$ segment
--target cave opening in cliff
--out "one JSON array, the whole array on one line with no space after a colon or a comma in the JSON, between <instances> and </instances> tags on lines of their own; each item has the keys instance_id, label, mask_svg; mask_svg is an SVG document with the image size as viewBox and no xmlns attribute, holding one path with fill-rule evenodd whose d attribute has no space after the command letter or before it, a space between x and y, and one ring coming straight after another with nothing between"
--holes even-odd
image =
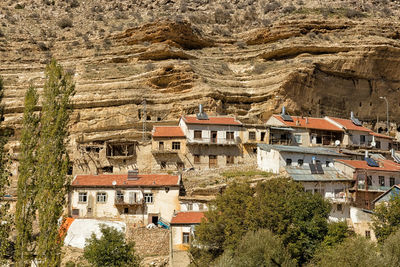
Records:
<instances>
[{"instance_id":1,"label":"cave opening in cliff","mask_svg":"<svg viewBox=\"0 0 400 267\"><path fill-rule=\"evenodd\" d=\"M134 156L135 154L135 147L136 147L135 143L108 143L107 146L106 153L107 157L127 157Z\"/></svg>"}]
</instances>

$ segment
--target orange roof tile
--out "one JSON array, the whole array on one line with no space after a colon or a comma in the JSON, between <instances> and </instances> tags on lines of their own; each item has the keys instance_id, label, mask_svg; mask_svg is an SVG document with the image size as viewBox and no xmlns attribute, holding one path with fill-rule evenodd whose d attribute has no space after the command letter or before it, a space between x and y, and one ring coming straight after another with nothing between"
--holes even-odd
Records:
<instances>
[{"instance_id":1,"label":"orange roof tile","mask_svg":"<svg viewBox=\"0 0 400 267\"><path fill-rule=\"evenodd\" d=\"M152 136L155 137L185 137L185 136L182 130L179 126L156 126L158 127L154 127L153 130Z\"/></svg>"},{"instance_id":2,"label":"orange roof tile","mask_svg":"<svg viewBox=\"0 0 400 267\"><path fill-rule=\"evenodd\" d=\"M195 116L183 116L183 120L188 124L208 124L227 125L241 125L243 124L239 121L238 121L233 117L208 117L208 120L200 120Z\"/></svg>"},{"instance_id":3,"label":"orange roof tile","mask_svg":"<svg viewBox=\"0 0 400 267\"><path fill-rule=\"evenodd\" d=\"M273 115L274 117L283 123L287 126L294 127L305 128L322 130L335 131L343 131L341 128L328 121L323 118L319 118L307 117L308 123L306 123L306 117L295 116L291 116L293 119L293 121L284 121L280 115Z\"/></svg>"},{"instance_id":4,"label":"orange roof tile","mask_svg":"<svg viewBox=\"0 0 400 267\"><path fill-rule=\"evenodd\" d=\"M345 129L349 130L362 131L367 132L371 132L371 130L367 128L362 126L358 126L354 124L351 120L347 119L344 119L332 117L327 117L334 121L338 123L344 127Z\"/></svg>"},{"instance_id":5,"label":"orange roof tile","mask_svg":"<svg viewBox=\"0 0 400 267\"><path fill-rule=\"evenodd\" d=\"M77 175L70 186L75 187L114 187L113 182L114 180L116 183L115 187L132 187L143 186L154 187L171 186L175 186L179 185L179 177L171 175L163 174L142 174L138 176L140 178L137 180L128 180L128 174L102 174L98 175Z\"/></svg>"},{"instance_id":6,"label":"orange roof tile","mask_svg":"<svg viewBox=\"0 0 400 267\"><path fill-rule=\"evenodd\" d=\"M204 217L204 213L202 212L179 212L176 216L172 218L171 223L172 224L200 224L203 217Z\"/></svg>"},{"instance_id":7,"label":"orange roof tile","mask_svg":"<svg viewBox=\"0 0 400 267\"><path fill-rule=\"evenodd\" d=\"M373 132L370 132L370 135L381 138L391 139L395 139L393 137L386 135Z\"/></svg>"},{"instance_id":8,"label":"orange roof tile","mask_svg":"<svg viewBox=\"0 0 400 267\"><path fill-rule=\"evenodd\" d=\"M383 165L380 167L374 167L368 166L366 161L364 160L346 160L339 159L334 161L345 163L344 164L351 167L355 169L371 170L384 171L400 171L400 164L395 163L394 161L388 160L378 160L378 162Z\"/></svg>"}]
</instances>

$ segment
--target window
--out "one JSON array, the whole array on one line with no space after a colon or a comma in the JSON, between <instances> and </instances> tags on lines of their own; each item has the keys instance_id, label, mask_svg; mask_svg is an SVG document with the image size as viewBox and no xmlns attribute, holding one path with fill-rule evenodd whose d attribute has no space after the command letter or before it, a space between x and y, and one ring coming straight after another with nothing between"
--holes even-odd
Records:
<instances>
[{"instance_id":1,"label":"window","mask_svg":"<svg viewBox=\"0 0 400 267\"><path fill-rule=\"evenodd\" d=\"M209 155L209 167L217 167L217 156L215 155Z\"/></svg>"},{"instance_id":2,"label":"window","mask_svg":"<svg viewBox=\"0 0 400 267\"><path fill-rule=\"evenodd\" d=\"M382 176L377 177L379 178L379 185L381 186L385 186L385 178L386 177Z\"/></svg>"},{"instance_id":3,"label":"window","mask_svg":"<svg viewBox=\"0 0 400 267\"><path fill-rule=\"evenodd\" d=\"M128 214L129 213L129 209L130 208L126 207L124 209L124 214Z\"/></svg>"},{"instance_id":4,"label":"window","mask_svg":"<svg viewBox=\"0 0 400 267\"><path fill-rule=\"evenodd\" d=\"M296 143L302 143L301 135L297 134L295 135L294 136Z\"/></svg>"},{"instance_id":5,"label":"window","mask_svg":"<svg viewBox=\"0 0 400 267\"><path fill-rule=\"evenodd\" d=\"M256 132L252 131L250 132L249 133L249 140L256 140Z\"/></svg>"},{"instance_id":6,"label":"window","mask_svg":"<svg viewBox=\"0 0 400 267\"><path fill-rule=\"evenodd\" d=\"M337 211L342 211L342 204L337 204Z\"/></svg>"},{"instance_id":7,"label":"window","mask_svg":"<svg viewBox=\"0 0 400 267\"><path fill-rule=\"evenodd\" d=\"M286 165L289 166L292 164L292 159L288 158L286 160Z\"/></svg>"},{"instance_id":8,"label":"window","mask_svg":"<svg viewBox=\"0 0 400 267\"><path fill-rule=\"evenodd\" d=\"M326 167L329 167L330 161L326 161Z\"/></svg>"},{"instance_id":9,"label":"window","mask_svg":"<svg viewBox=\"0 0 400 267\"><path fill-rule=\"evenodd\" d=\"M369 239L371 238L371 234L369 230L366 230L365 232L365 236L368 240Z\"/></svg>"},{"instance_id":10,"label":"window","mask_svg":"<svg viewBox=\"0 0 400 267\"><path fill-rule=\"evenodd\" d=\"M176 162L177 170L183 170L184 168L184 163L182 162Z\"/></svg>"},{"instance_id":11,"label":"window","mask_svg":"<svg viewBox=\"0 0 400 267\"><path fill-rule=\"evenodd\" d=\"M390 186L391 188L394 184L395 186L395 178L394 177L390 177Z\"/></svg>"},{"instance_id":12,"label":"window","mask_svg":"<svg viewBox=\"0 0 400 267\"><path fill-rule=\"evenodd\" d=\"M78 198L78 202L82 203L86 203L87 201L87 192L80 192Z\"/></svg>"},{"instance_id":13,"label":"window","mask_svg":"<svg viewBox=\"0 0 400 267\"><path fill-rule=\"evenodd\" d=\"M180 150L180 142L172 142L172 149L175 150Z\"/></svg>"},{"instance_id":14,"label":"window","mask_svg":"<svg viewBox=\"0 0 400 267\"><path fill-rule=\"evenodd\" d=\"M200 155L194 155L194 163L196 164L200 164L201 160L200 159Z\"/></svg>"},{"instance_id":15,"label":"window","mask_svg":"<svg viewBox=\"0 0 400 267\"><path fill-rule=\"evenodd\" d=\"M123 192L119 191L117 191L116 196L116 200L120 202L123 202L124 200L124 196Z\"/></svg>"},{"instance_id":16,"label":"window","mask_svg":"<svg viewBox=\"0 0 400 267\"><path fill-rule=\"evenodd\" d=\"M165 142L161 141L159 143L159 150L164 150L164 143Z\"/></svg>"},{"instance_id":17,"label":"window","mask_svg":"<svg viewBox=\"0 0 400 267\"><path fill-rule=\"evenodd\" d=\"M325 195L325 190L323 189L318 189L320 188L316 189L315 188L314 193L317 193L324 197Z\"/></svg>"},{"instance_id":18,"label":"window","mask_svg":"<svg viewBox=\"0 0 400 267\"><path fill-rule=\"evenodd\" d=\"M153 203L153 193L145 193L144 196L145 203Z\"/></svg>"},{"instance_id":19,"label":"window","mask_svg":"<svg viewBox=\"0 0 400 267\"><path fill-rule=\"evenodd\" d=\"M189 244L190 237L190 233L187 232L183 232L182 241L183 244Z\"/></svg>"},{"instance_id":20,"label":"window","mask_svg":"<svg viewBox=\"0 0 400 267\"><path fill-rule=\"evenodd\" d=\"M378 149L382 148L381 147L381 142L380 141L376 141L376 146L374 146Z\"/></svg>"},{"instance_id":21,"label":"window","mask_svg":"<svg viewBox=\"0 0 400 267\"><path fill-rule=\"evenodd\" d=\"M303 159L299 159L297 163L298 163L298 166L302 166L304 162L304 160Z\"/></svg>"},{"instance_id":22,"label":"window","mask_svg":"<svg viewBox=\"0 0 400 267\"><path fill-rule=\"evenodd\" d=\"M228 164L234 164L234 156L226 156L226 164L230 165Z\"/></svg>"},{"instance_id":23,"label":"window","mask_svg":"<svg viewBox=\"0 0 400 267\"><path fill-rule=\"evenodd\" d=\"M372 186L372 176L367 176L367 184L368 186Z\"/></svg>"},{"instance_id":24,"label":"window","mask_svg":"<svg viewBox=\"0 0 400 267\"><path fill-rule=\"evenodd\" d=\"M204 209L204 204L199 204L199 211L205 210Z\"/></svg>"},{"instance_id":25,"label":"window","mask_svg":"<svg viewBox=\"0 0 400 267\"><path fill-rule=\"evenodd\" d=\"M192 211L193 209L193 204L192 203L188 203L187 207L188 209L188 211Z\"/></svg>"},{"instance_id":26,"label":"window","mask_svg":"<svg viewBox=\"0 0 400 267\"><path fill-rule=\"evenodd\" d=\"M253 154L257 154L257 148L253 148L252 150Z\"/></svg>"},{"instance_id":27,"label":"window","mask_svg":"<svg viewBox=\"0 0 400 267\"><path fill-rule=\"evenodd\" d=\"M365 135L360 135L360 142L361 144L365 143Z\"/></svg>"},{"instance_id":28,"label":"window","mask_svg":"<svg viewBox=\"0 0 400 267\"><path fill-rule=\"evenodd\" d=\"M75 216L79 216L79 209L72 209L72 215Z\"/></svg>"},{"instance_id":29,"label":"window","mask_svg":"<svg viewBox=\"0 0 400 267\"><path fill-rule=\"evenodd\" d=\"M194 133L194 139L202 139L202 131L200 130L195 130Z\"/></svg>"},{"instance_id":30,"label":"window","mask_svg":"<svg viewBox=\"0 0 400 267\"><path fill-rule=\"evenodd\" d=\"M107 194L104 192L101 192L97 193L97 202L100 203L105 203L107 200Z\"/></svg>"},{"instance_id":31,"label":"window","mask_svg":"<svg viewBox=\"0 0 400 267\"><path fill-rule=\"evenodd\" d=\"M261 132L261 137L260 141L265 141L265 138L266 132Z\"/></svg>"},{"instance_id":32,"label":"window","mask_svg":"<svg viewBox=\"0 0 400 267\"><path fill-rule=\"evenodd\" d=\"M166 167L166 162L165 161L161 161L160 164L161 169L165 169Z\"/></svg>"},{"instance_id":33,"label":"window","mask_svg":"<svg viewBox=\"0 0 400 267\"><path fill-rule=\"evenodd\" d=\"M226 139L229 140L234 140L234 132L226 132Z\"/></svg>"}]
</instances>

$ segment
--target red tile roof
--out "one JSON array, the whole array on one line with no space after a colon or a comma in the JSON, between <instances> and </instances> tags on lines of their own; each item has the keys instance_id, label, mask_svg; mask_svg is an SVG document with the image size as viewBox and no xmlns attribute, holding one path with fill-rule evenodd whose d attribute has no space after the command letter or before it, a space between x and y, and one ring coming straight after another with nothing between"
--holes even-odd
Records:
<instances>
[{"instance_id":1,"label":"red tile roof","mask_svg":"<svg viewBox=\"0 0 400 267\"><path fill-rule=\"evenodd\" d=\"M195 116L182 116L183 120L188 124L207 124L226 125L242 125L242 123L234 118L235 117L222 117L224 116L218 117L208 117L208 120L200 120Z\"/></svg>"},{"instance_id":2,"label":"red tile roof","mask_svg":"<svg viewBox=\"0 0 400 267\"><path fill-rule=\"evenodd\" d=\"M400 171L400 164L395 163L394 161L388 160L378 160L378 162L383 166L379 167L374 167L368 166L366 161L364 160L346 160L339 159L334 161L345 163L344 164L351 167L355 169L371 170L384 171Z\"/></svg>"},{"instance_id":3,"label":"red tile roof","mask_svg":"<svg viewBox=\"0 0 400 267\"><path fill-rule=\"evenodd\" d=\"M153 134L152 132L153 137L185 137L185 136L182 130L179 126L158 126L153 128Z\"/></svg>"},{"instance_id":4,"label":"red tile roof","mask_svg":"<svg viewBox=\"0 0 400 267\"><path fill-rule=\"evenodd\" d=\"M179 212L176 216L172 218L171 223L172 224L200 224L203 217L204 217L204 213L202 212Z\"/></svg>"},{"instance_id":5,"label":"red tile roof","mask_svg":"<svg viewBox=\"0 0 400 267\"><path fill-rule=\"evenodd\" d=\"M351 120L347 119L338 118L332 117L327 117L334 121L338 123L344 127L345 129L350 130L358 131L371 132L371 130L367 128L362 126L358 126L354 124Z\"/></svg>"},{"instance_id":6,"label":"red tile roof","mask_svg":"<svg viewBox=\"0 0 400 267\"><path fill-rule=\"evenodd\" d=\"M163 174L142 174L138 176L140 178L137 180L128 180L128 174L102 174L98 175L77 175L70 186L77 187L114 187L113 182L114 180L116 183L115 187L132 187L143 186L154 187L171 186L175 186L179 185L179 177L171 175Z\"/></svg>"},{"instance_id":7,"label":"red tile roof","mask_svg":"<svg viewBox=\"0 0 400 267\"><path fill-rule=\"evenodd\" d=\"M377 133L373 132L370 132L370 135L381 138L391 139L395 139L393 137L382 134Z\"/></svg>"},{"instance_id":8,"label":"red tile roof","mask_svg":"<svg viewBox=\"0 0 400 267\"><path fill-rule=\"evenodd\" d=\"M322 130L335 131L344 131L339 127L337 126L323 118L317 118L307 117L308 123L306 123L306 117L294 116L290 116L293 118L293 122L291 121L284 121L280 115L273 115L274 117L283 123L287 126L294 127L305 128Z\"/></svg>"}]
</instances>

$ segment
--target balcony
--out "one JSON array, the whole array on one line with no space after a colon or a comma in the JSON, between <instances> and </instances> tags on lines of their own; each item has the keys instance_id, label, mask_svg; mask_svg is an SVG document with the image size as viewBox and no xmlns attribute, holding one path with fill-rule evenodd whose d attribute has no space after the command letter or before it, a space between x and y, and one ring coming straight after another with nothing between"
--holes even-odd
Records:
<instances>
[{"instance_id":1,"label":"balcony","mask_svg":"<svg viewBox=\"0 0 400 267\"><path fill-rule=\"evenodd\" d=\"M352 201L352 197L350 195L343 191L344 192L334 193L327 193L325 194L325 198L326 198L333 202L334 203L350 203Z\"/></svg>"},{"instance_id":2,"label":"balcony","mask_svg":"<svg viewBox=\"0 0 400 267\"><path fill-rule=\"evenodd\" d=\"M375 186L371 185L365 186L365 184L358 183L360 184L357 185L357 189L361 190L370 191L379 191L384 192L388 191L391 187L387 186Z\"/></svg>"},{"instance_id":3,"label":"balcony","mask_svg":"<svg viewBox=\"0 0 400 267\"><path fill-rule=\"evenodd\" d=\"M115 197L114 205L117 207L127 207L142 206L144 203L144 199L138 200L129 199L129 201L124 200L124 198L122 197L117 197L116 199Z\"/></svg>"},{"instance_id":4,"label":"balcony","mask_svg":"<svg viewBox=\"0 0 400 267\"><path fill-rule=\"evenodd\" d=\"M231 145L235 145L239 144L239 141L235 139L219 138L204 138L194 139L188 138L187 140L187 144L192 145Z\"/></svg>"},{"instance_id":5,"label":"balcony","mask_svg":"<svg viewBox=\"0 0 400 267\"><path fill-rule=\"evenodd\" d=\"M180 150L178 149L174 150L176 149L174 149L158 148L156 149L152 149L151 152L153 154L176 154L180 152Z\"/></svg>"}]
</instances>

